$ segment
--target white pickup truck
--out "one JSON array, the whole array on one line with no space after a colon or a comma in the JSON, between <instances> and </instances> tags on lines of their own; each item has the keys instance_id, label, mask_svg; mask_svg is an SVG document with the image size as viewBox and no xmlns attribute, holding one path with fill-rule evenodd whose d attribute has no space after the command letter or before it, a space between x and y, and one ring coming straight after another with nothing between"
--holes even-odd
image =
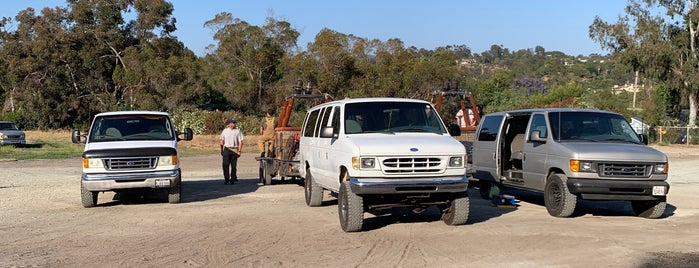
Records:
<instances>
[{"instance_id":1,"label":"white pickup truck","mask_svg":"<svg viewBox=\"0 0 699 268\"><path fill-rule=\"evenodd\" d=\"M91 207L96 206L99 192L110 191L118 192L133 189L149 188L163 190L167 190L169 203L180 203L181 187L181 174L178 155L177 142L181 140L191 140L193 136L191 128L185 128L183 133L177 132L169 114L164 112L142 111L101 112L95 116L87 135L82 135L79 130L73 130L72 135L72 143L85 143L82 165L81 192L81 199L83 207Z\"/></svg>"},{"instance_id":2,"label":"white pickup truck","mask_svg":"<svg viewBox=\"0 0 699 268\"><path fill-rule=\"evenodd\" d=\"M468 179L465 174L466 152L464 146L450 135L460 135L460 129L456 125L449 127L449 132L432 105L426 101L396 98L361 98L334 101L318 105L308 111L301 132L299 152L300 158L300 175L305 181L305 194L307 206L321 206L324 189L338 194L338 213L342 229L347 232L362 230L364 212L404 206L418 213L433 205L440 209L443 221L449 225L465 224L469 216Z\"/></svg>"}]
</instances>

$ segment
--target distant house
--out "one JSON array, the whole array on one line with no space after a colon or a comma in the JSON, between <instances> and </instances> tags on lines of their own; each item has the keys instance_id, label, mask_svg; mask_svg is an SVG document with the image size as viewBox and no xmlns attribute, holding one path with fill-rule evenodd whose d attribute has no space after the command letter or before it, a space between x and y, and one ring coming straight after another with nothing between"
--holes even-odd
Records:
<instances>
[{"instance_id":1,"label":"distant house","mask_svg":"<svg viewBox=\"0 0 699 268\"><path fill-rule=\"evenodd\" d=\"M631 126L637 134L648 134L650 127L650 125L644 122L637 118L632 117L631 120L630 124Z\"/></svg>"}]
</instances>

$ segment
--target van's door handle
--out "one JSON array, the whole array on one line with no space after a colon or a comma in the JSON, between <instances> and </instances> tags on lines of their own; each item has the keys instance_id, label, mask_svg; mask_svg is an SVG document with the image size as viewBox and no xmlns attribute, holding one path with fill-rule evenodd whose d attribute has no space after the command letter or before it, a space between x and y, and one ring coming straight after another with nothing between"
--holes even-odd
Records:
<instances>
[{"instance_id":1,"label":"van's door handle","mask_svg":"<svg viewBox=\"0 0 699 268\"><path fill-rule=\"evenodd\" d=\"M496 154L497 153L493 152L492 157L493 160L497 159L496 158Z\"/></svg>"}]
</instances>

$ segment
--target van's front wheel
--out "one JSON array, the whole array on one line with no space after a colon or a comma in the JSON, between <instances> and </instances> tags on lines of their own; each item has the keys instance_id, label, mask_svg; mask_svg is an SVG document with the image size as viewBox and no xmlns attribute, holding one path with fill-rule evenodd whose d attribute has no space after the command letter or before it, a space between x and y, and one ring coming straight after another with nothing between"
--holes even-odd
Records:
<instances>
[{"instance_id":1,"label":"van's front wheel","mask_svg":"<svg viewBox=\"0 0 699 268\"><path fill-rule=\"evenodd\" d=\"M576 207L577 197L570 193L566 183L568 178L562 174L551 173L548 178L545 189L545 205L549 214L556 217L568 217L572 215Z\"/></svg>"},{"instance_id":2,"label":"van's front wheel","mask_svg":"<svg viewBox=\"0 0 699 268\"><path fill-rule=\"evenodd\" d=\"M448 225L462 225L466 223L468 219L469 213L469 201L468 192L463 192L455 195L454 199L450 201L450 204L443 213L442 218L444 222Z\"/></svg>"},{"instance_id":3,"label":"van's front wheel","mask_svg":"<svg viewBox=\"0 0 699 268\"><path fill-rule=\"evenodd\" d=\"M93 191L89 191L83 186L81 181L81 200L83 207L87 208L92 207L93 207L97 204L98 194L100 192Z\"/></svg>"},{"instance_id":4,"label":"van's front wheel","mask_svg":"<svg viewBox=\"0 0 699 268\"><path fill-rule=\"evenodd\" d=\"M666 197L661 199L652 201L631 201L632 208L634 212L637 216L646 218L650 219L654 219L658 218L662 216L666 208Z\"/></svg>"},{"instance_id":5,"label":"van's front wheel","mask_svg":"<svg viewBox=\"0 0 699 268\"><path fill-rule=\"evenodd\" d=\"M341 226L344 232L354 232L362 230L364 209L363 198L353 193L351 190L349 181L343 181L340 186L338 197L338 212Z\"/></svg>"}]
</instances>

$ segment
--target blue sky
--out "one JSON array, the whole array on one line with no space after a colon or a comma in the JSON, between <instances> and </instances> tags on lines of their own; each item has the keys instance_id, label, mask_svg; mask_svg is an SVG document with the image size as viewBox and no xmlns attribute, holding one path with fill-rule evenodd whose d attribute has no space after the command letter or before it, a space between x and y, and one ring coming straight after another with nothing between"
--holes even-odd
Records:
<instances>
[{"instance_id":1,"label":"blue sky","mask_svg":"<svg viewBox=\"0 0 699 268\"><path fill-rule=\"evenodd\" d=\"M378 0L317 1L313 0L240 0L214 1L172 0L178 30L174 34L189 48L202 57L206 52L206 46L214 43L212 32L202 25L220 12L229 12L235 17L254 25L263 25L269 16L290 22L301 34L298 41L298 46L305 47L321 29L326 28L346 34L385 41L391 38L398 38L408 47L413 46L428 49L449 45L466 45L475 53L480 53L489 49L492 44L500 45L513 51L541 46L548 51L561 51L569 55L608 54L589 38L588 29L596 15L608 22L616 22L619 15L623 14L627 0L590 0L586 1L534 0L475 1L453 0L448 1ZM0 17L14 17L19 11L29 7L35 8L38 14L43 7L67 6L65 1L51 0L14 0L4 2Z\"/></svg>"}]
</instances>

